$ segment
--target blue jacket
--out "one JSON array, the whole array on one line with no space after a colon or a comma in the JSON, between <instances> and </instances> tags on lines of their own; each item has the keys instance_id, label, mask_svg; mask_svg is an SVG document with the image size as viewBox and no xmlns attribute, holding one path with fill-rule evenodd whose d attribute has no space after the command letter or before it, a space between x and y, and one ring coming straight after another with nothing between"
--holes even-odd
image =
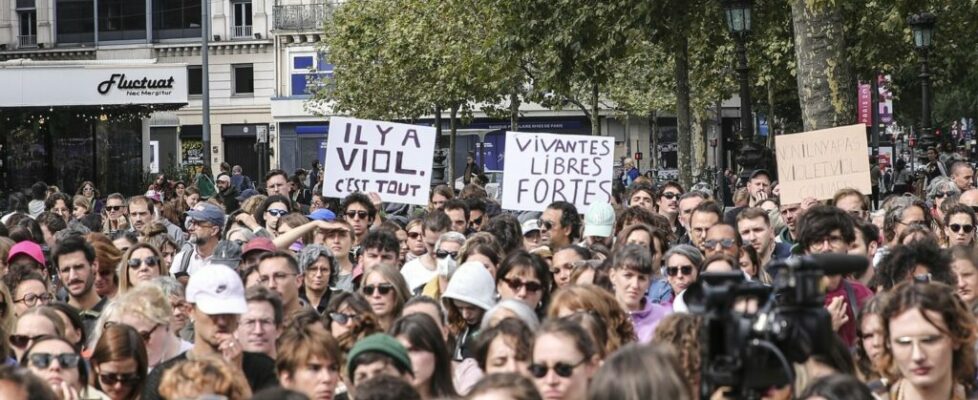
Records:
<instances>
[{"instance_id":1,"label":"blue jacket","mask_svg":"<svg viewBox=\"0 0 978 400\"><path fill-rule=\"evenodd\" d=\"M666 304L671 304L674 296L673 290L667 279L665 277L661 277L652 283L647 294L647 299L650 303L668 305Z\"/></svg>"}]
</instances>

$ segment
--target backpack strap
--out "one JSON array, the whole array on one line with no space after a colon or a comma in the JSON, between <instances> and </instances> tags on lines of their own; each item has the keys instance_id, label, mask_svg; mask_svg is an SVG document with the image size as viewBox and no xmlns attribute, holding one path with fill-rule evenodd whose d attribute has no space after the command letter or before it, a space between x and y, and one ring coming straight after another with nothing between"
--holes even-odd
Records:
<instances>
[{"instance_id":1,"label":"backpack strap","mask_svg":"<svg viewBox=\"0 0 978 400\"><path fill-rule=\"evenodd\" d=\"M850 309L853 311L853 316L857 318L859 317L859 308L858 300L856 296L855 291L852 285L843 279L843 283Z\"/></svg>"},{"instance_id":2,"label":"backpack strap","mask_svg":"<svg viewBox=\"0 0 978 400\"><path fill-rule=\"evenodd\" d=\"M181 251L185 254L181 260L180 269L179 267L178 273L187 273L187 269L191 260L192 256L193 258L194 247L186 243Z\"/></svg>"}]
</instances>

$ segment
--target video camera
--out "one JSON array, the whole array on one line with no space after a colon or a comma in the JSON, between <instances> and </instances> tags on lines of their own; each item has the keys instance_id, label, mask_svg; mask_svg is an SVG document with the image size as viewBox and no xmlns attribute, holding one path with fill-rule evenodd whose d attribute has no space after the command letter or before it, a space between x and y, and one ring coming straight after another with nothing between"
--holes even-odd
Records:
<instances>
[{"instance_id":1,"label":"video camera","mask_svg":"<svg viewBox=\"0 0 978 400\"><path fill-rule=\"evenodd\" d=\"M781 387L794 382L793 364L805 362L811 354L825 354L832 344L831 318L824 306L823 276L860 273L869 266L865 257L834 254L826 254L793 258L772 262L766 267L776 278L771 288L745 279L743 273L705 273L697 286L690 287L684 296L692 312L703 316L701 336L701 397L707 399L720 387L730 388L726 395L739 399L760 398L771 387Z\"/></svg>"}]
</instances>

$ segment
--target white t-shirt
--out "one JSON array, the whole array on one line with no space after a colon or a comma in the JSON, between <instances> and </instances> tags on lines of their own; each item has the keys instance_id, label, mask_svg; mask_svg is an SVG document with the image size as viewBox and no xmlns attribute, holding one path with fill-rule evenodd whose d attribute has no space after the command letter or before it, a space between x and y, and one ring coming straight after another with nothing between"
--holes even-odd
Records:
<instances>
[{"instance_id":1,"label":"white t-shirt","mask_svg":"<svg viewBox=\"0 0 978 400\"><path fill-rule=\"evenodd\" d=\"M405 279L409 288L413 292L418 287L427 283L433 279L436 275L438 271L427 269L422 263L420 257L408 262L403 266L400 272Z\"/></svg>"}]
</instances>

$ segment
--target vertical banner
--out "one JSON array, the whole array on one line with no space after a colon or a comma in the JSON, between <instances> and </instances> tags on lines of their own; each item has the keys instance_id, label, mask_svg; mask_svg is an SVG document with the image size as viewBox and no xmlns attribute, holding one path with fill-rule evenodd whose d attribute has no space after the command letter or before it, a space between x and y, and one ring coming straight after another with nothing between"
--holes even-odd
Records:
<instances>
[{"instance_id":1,"label":"vertical banner","mask_svg":"<svg viewBox=\"0 0 978 400\"><path fill-rule=\"evenodd\" d=\"M893 117L894 114L893 109L893 95L890 87L891 75L879 75L878 78L879 102L879 112L881 123L888 126L892 124L894 120Z\"/></svg>"},{"instance_id":2,"label":"vertical banner","mask_svg":"<svg viewBox=\"0 0 978 400\"><path fill-rule=\"evenodd\" d=\"M819 200L830 199L839 189L854 188L865 194L871 194L869 158L866 154L867 144L865 125L860 124L848 126L781 136L776 137L776 149L781 203L786 204L799 203L805 198L811 197Z\"/></svg>"},{"instance_id":3,"label":"vertical banner","mask_svg":"<svg viewBox=\"0 0 978 400\"><path fill-rule=\"evenodd\" d=\"M326 197L341 198L353 192L377 192L384 202L427 205L430 189L433 155L436 138L435 128L422 126L339 117L331 118L324 165L323 193Z\"/></svg>"},{"instance_id":4,"label":"vertical banner","mask_svg":"<svg viewBox=\"0 0 978 400\"><path fill-rule=\"evenodd\" d=\"M857 122L868 126L872 126L872 104L871 93L872 89L870 84L862 82L860 82L858 86L858 115Z\"/></svg>"},{"instance_id":5,"label":"vertical banner","mask_svg":"<svg viewBox=\"0 0 978 400\"><path fill-rule=\"evenodd\" d=\"M502 208L510 210L543 211L551 202L566 201L574 204L580 213L585 213L591 204L609 201L611 197L613 173L614 138L605 136L563 135L540 133L507 132L506 138L502 196Z\"/></svg>"}]
</instances>

